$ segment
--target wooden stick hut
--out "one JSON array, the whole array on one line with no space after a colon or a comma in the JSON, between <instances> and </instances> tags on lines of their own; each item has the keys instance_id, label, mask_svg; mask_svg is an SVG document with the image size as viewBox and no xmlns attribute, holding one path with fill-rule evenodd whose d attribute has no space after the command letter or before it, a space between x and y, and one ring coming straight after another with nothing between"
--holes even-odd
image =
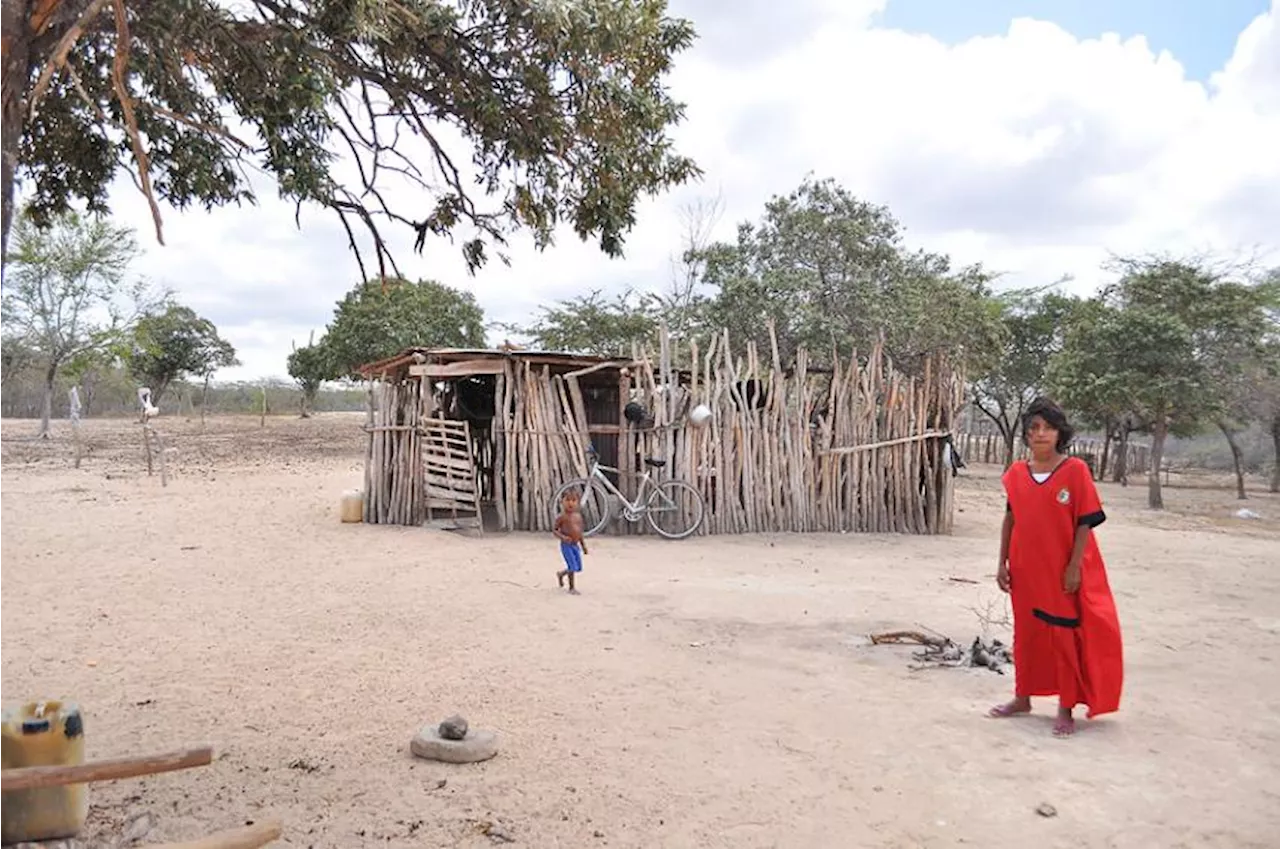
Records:
<instances>
[{"instance_id":1,"label":"wooden stick hut","mask_svg":"<svg viewBox=\"0 0 1280 849\"><path fill-rule=\"evenodd\" d=\"M668 460L654 477L683 479L698 489L707 507L700 533L851 531L938 534L951 532L953 508L952 422L963 403L963 379L941 358L926 359L918 377L897 372L879 345L830 369L811 369L803 349L792 366L783 368L775 344L767 359L750 345L743 356L734 356L726 333L708 346L676 351L664 332L659 349L624 360L507 350L412 349L361 369L370 381L364 511L366 522L417 525L435 519L478 521L489 510L498 529L546 531L555 517L554 493L562 484L588 473L587 446L595 447L601 463L622 470L610 478L630 499L648 456ZM697 404L710 408L710 419L699 427L688 416ZM609 532L644 530L617 518Z\"/></svg>"}]
</instances>

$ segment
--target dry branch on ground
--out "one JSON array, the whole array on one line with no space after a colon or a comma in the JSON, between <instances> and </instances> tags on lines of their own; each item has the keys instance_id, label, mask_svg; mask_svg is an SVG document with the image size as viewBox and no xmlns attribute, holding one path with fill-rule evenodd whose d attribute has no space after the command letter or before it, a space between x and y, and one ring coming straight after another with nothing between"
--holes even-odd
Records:
<instances>
[{"instance_id":1,"label":"dry branch on ground","mask_svg":"<svg viewBox=\"0 0 1280 849\"><path fill-rule=\"evenodd\" d=\"M1003 675L1003 667L1012 662L1012 656L1008 647L998 639L986 640L977 636L966 650L946 636L928 634L918 631L903 630L869 634L872 645L913 644L923 646L921 651L913 652L912 657L919 663L911 669L946 667L980 667L989 669Z\"/></svg>"}]
</instances>

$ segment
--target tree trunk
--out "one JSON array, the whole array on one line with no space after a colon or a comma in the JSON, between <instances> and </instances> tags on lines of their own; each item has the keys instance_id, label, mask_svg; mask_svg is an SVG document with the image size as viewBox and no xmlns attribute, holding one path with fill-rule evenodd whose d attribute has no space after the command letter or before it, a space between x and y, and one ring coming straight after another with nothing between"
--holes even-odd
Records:
<instances>
[{"instance_id":1,"label":"tree trunk","mask_svg":"<svg viewBox=\"0 0 1280 849\"><path fill-rule=\"evenodd\" d=\"M1015 427L1012 426L1008 427L1002 427L1002 435L1004 442L1004 458L1003 467L1006 468L1010 467L1014 461L1014 457L1017 433Z\"/></svg>"},{"instance_id":2,"label":"tree trunk","mask_svg":"<svg viewBox=\"0 0 1280 849\"><path fill-rule=\"evenodd\" d=\"M1110 460L1110 450L1115 434L1114 426L1107 421L1104 425L1104 439L1103 448L1095 477L1096 481L1104 481Z\"/></svg>"},{"instance_id":3,"label":"tree trunk","mask_svg":"<svg viewBox=\"0 0 1280 849\"><path fill-rule=\"evenodd\" d=\"M301 413L300 417L305 419L311 417L316 393L314 389L303 388L301 398Z\"/></svg>"},{"instance_id":4,"label":"tree trunk","mask_svg":"<svg viewBox=\"0 0 1280 849\"><path fill-rule=\"evenodd\" d=\"M98 374L92 369L88 369L81 377L80 381L82 406L81 413L81 419L90 417L95 395L96 384L98 379Z\"/></svg>"},{"instance_id":5,"label":"tree trunk","mask_svg":"<svg viewBox=\"0 0 1280 849\"><path fill-rule=\"evenodd\" d=\"M1243 453L1238 443L1235 431L1224 422L1218 421L1217 425L1227 440L1232 454L1237 486L1237 499L1242 500L1247 500L1243 462Z\"/></svg>"},{"instance_id":6,"label":"tree trunk","mask_svg":"<svg viewBox=\"0 0 1280 849\"><path fill-rule=\"evenodd\" d=\"M30 65L31 35L28 23L29 0L3 0L0 16L0 31L3 35L2 93L0 93L0 201L2 205L2 217L0 239L0 266L7 265L8 240L14 217L15 183L21 137L25 123L24 118L26 95L31 74Z\"/></svg>"},{"instance_id":7,"label":"tree trunk","mask_svg":"<svg viewBox=\"0 0 1280 849\"><path fill-rule=\"evenodd\" d=\"M1273 441L1274 463L1270 486L1270 492L1275 493L1280 493L1280 410L1272 417L1271 428L1271 432Z\"/></svg>"},{"instance_id":8,"label":"tree trunk","mask_svg":"<svg viewBox=\"0 0 1280 849\"><path fill-rule=\"evenodd\" d=\"M52 402L57 368L57 364L50 364L46 370L42 406L42 413L39 438L49 438L50 428L50 422L52 415Z\"/></svg>"},{"instance_id":9,"label":"tree trunk","mask_svg":"<svg viewBox=\"0 0 1280 849\"><path fill-rule=\"evenodd\" d=\"M1165 416L1161 415L1156 417L1152 429L1152 440L1149 475L1149 493L1148 502L1151 509L1162 510L1164 508L1160 475L1168 426Z\"/></svg>"},{"instance_id":10,"label":"tree trunk","mask_svg":"<svg viewBox=\"0 0 1280 849\"><path fill-rule=\"evenodd\" d=\"M204 431L206 426L207 395L211 377L211 373L207 373L204 377L201 399L201 430Z\"/></svg>"},{"instance_id":11,"label":"tree trunk","mask_svg":"<svg viewBox=\"0 0 1280 849\"><path fill-rule=\"evenodd\" d=\"M1114 464L1113 481L1127 486L1127 469L1129 457L1129 442L1130 432L1127 423L1121 425L1118 439L1116 460Z\"/></svg>"}]
</instances>

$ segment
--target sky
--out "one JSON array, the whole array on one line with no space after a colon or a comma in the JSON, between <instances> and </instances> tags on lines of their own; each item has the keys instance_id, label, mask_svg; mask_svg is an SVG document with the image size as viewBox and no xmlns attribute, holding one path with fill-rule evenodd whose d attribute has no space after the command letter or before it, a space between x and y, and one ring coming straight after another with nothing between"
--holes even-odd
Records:
<instances>
[{"instance_id":1,"label":"sky","mask_svg":"<svg viewBox=\"0 0 1280 849\"><path fill-rule=\"evenodd\" d=\"M428 277L474 293L491 321L529 323L541 305L588 292L666 288L680 240L682 208L718 195L724 208L713 235L732 240L738 222L758 219L771 195L789 193L808 176L834 178L862 199L887 206L904 227L907 245L947 253L960 265L978 262L1002 274L998 287L1048 283L1069 274L1074 290L1088 294L1108 279L1102 265L1113 253L1201 251L1280 262L1280 0L831 0L739 0L671 0L670 13L692 19L700 36L694 47L679 56L669 82L674 96L687 104L686 120L671 132L679 148L704 167L704 179L642 202L623 258L611 260L567 230L542 254L523 236L513 240L511 267L495 262L469 276L457 247L441 240L415 255L408 235L394 240L403 272L412 277ZM221 381L283 376L290 347L322 333L337 301L360 277L339 222L324 210L304 209L300 217L263 181L258 206L182 213L163 206L166 245L157 245L145 200L123 179L112 194L116 218L136 228L145 251L134 270L213 321L238 350L243 365L218 372ZM408 204L415 196L403 186L394 193Z\"/></svg>"}]
</instances>

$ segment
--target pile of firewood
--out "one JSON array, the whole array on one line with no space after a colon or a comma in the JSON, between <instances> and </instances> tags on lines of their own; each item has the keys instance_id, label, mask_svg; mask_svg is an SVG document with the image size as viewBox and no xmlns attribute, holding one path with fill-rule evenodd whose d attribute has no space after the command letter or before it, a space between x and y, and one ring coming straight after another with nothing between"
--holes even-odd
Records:
<instances>
[{"instance_id":1,"label":"pile of firewood","mask_svg":"<svg viewBox=\"0 0 1280 849\"><path fill-rule=\"evenodd\" d=\"M1004 674L1003 667L1012 663L1011 649L998 639L986 640L977 636L968 647L964 648L947 637L939 634L928 634L918 631L894 631L869 635L873 645L892 644L913 644L923 646L920 651L914 652L912 656L918 663L913 669L948 667L979 667L989 669L999 674Z\"/></svg>"}]
</instances>

